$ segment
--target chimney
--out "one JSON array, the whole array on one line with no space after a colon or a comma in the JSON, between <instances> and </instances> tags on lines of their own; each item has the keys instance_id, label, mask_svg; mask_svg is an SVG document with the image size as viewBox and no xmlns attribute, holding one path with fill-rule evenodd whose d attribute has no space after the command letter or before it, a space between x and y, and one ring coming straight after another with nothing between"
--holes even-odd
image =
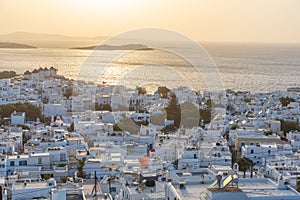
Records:
<instances>
[{"instance_id":1,"label":"chimney","mask_svg":"<svg viewBox=\"0 0 300 200\"><path fill-rule=\"evenodd\" d=\"M186 182L179 182L179 189L186 189Z\"/></svg>"}]
</instances>

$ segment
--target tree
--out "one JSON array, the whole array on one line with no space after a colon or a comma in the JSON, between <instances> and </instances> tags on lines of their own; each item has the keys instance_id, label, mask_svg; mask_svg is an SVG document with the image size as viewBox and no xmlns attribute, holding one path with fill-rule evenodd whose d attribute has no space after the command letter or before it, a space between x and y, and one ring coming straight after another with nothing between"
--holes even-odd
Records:
<instances>
[{"instance_id":1,"label":"tree","mask_svg":"<svg viewBox=\"0 0 300 200\"><path fill-rule=\"evenodd\" d=\"M113 131L122 131L122 129L116 124L114 124L113 127Z\"/></svg>"},{"instance_id":2,"label":"tree","mask_svg":"<svg viewBox=\"0 0 300 200\"><path fill-rule=\"evenodd\" d=\"M167 98L168 96L169 91L170 93L170 89L165 86L162 86L158 87L158 92L159 92L161 97L163 98Z\"/></svg>"},{"instance_id":3,"label":"tree","mask_svg":"<svg viewBox=\"0 0 300 200\"><path fill-rule=\"evenodd\" d=\"M47 180L51 178L53 176L50 174L43 174L41 175L44 180Z\"/></svg>"},{"instance_id":4,"label":"tree","mask_svg":"<svg viewBox=\"0 0 300 200\"><path fill-rule=\"evenodd\" d=\"M211 122L211 109L201 109L199 110L200 114L200 120L203 120L204 123L207 124Z\"/></svg>"},{"instance_id":5,"label":"tree","mask_svg":"<svg viewBox=\"0 0 300 200\"><path fill-rule=\"evenodd\" d=\"M65 96L67 98L71 97L73 93L73 88L71 87L67 87L63 94L63 96Z\"/></svg>"},{"instance_id":6,"label":"tree","mask_svg":"<svg viewBox=\"0 0 300 200\"><path fill-rule=\"evenodd\" d=\"M17 104L12 104L0 105L0 117L4 118L6 117L10 117L11 113L15 112L13 111L21 112L25 112L26 114L26 120L29 120L34 121L38 118L40 119L42 118L42 114L41 110L38 106L28 103L15 103Z\"/></svg>"},{"instance_id":7,"label":"tree","mask_svg":"<svg viewBox=\"0 0 300 200\"><path fill-rule=\"evenodd\" d=\"M69 132L73 132L74 130L74 123L75 122L71 123L69 128L68 129Z\"/></svg>"},{"instance_id":8,"label":"tree","mask_svg":"<svg viewBox=\"0 0 300 200\"><path fill-rule=\"evenodd\" d=\"M49 117L41 116L40 120L46 124L50 124L51 122L51 117Z\"/></svg>"},{"instance_id":9,"label":"tree","mask_svg":"<svg viewBox=\"0 0 300 200\"><path fill-rule=\"evenodd\" d=\"M22 140L23 144L22 142L23 148L24 146L27 142L28 141L31 139L31 136L26 136L23 132L22 136Z\"/></svg>"},{"instance_id":10,"label":"tree","mask_svg":"<svg viewBox=\"0 0 300 200\"><path fill-rule=\"evenodd\" d=\"M246 98L243 100L247 103L249 103L254 99L252 98Z\"/></svg>"},{"instance_id":11,"label":"tree","mask_svg":"<svg viewBox=\"0 0 300 200\"><path fill-rule=\"evenodd\" d=\"M110 104L100 104L100 105L96 103L95 106L95 110L98 111L102 111L103 110L108 111L112 111L112 108Z\"/></svg>"},{"instance_id":12,"label":"tree","mask_svg":"<svg viewBox=\"0 0 300 200\"><path fill-rule=\"evenodd\" d=\"M300 128L297 122L295 121L284 120L280 120L281 124L281 132L282 130L285 134L291 131L300 131Z\"/></svg>"},{"instance_id":13,"label":"tree","mask_svg":"<svg viewBox=\"0 0 300 200\"><path fill-rule=\"evenodd\" d=\"M42 100L43 104L48 104L49 102L49 100L45 98L43 99Z\"/></svg>"},{"instance_id":14,"label":"tree","mask_svg":"<svg viewBox=\"0 0 300 200\"><path fill-rule=\"evenodd\" d=\"M138 94L141 95L143 95L147 93L146 89L143 87L136 86L137 91L138 89Z\"/></svg>"},{"instance_id":15,"label":"tree","mask_svg":"<svg viewBox=\"0 0 300 200\"><path fill-rule=\"evenodd\" d=\"M231 128L231 130L235 130L239 128L240 127L236 124L233 124Z\"/></svg>"},{"instance_id":16,"label":"tree","mask_svg":"<svg viewBox=\"0 0 300 200\"><path fill-rule=\"evenodd\" d=\"M206 105L210 108L214 105L213 101L210 99L208 99L205 104Z\"/></svg>"},{"instance_id":17,"label":"tree","mask_svg":"<svg viewBox=\"0 0 300 200\"><path fill-rule=\"evenodd\" d=\"M61 176L63 177L60 177L61 182L66 183L68 178L65 176Z\"/></svg>"},{"instance_id":18,"label":"tree","mask_svg":"<svg viewBox=\"0 0 300 200\"><path fill-rule=\"evenodd\" d=\"M246 175L246 171L250 169L250 167L251 169L253 165L253 161L248 158L244 157L243 158L239 158L237 162L239 166L240 171L243 171L244 172L244 176L243 176L245 179Z\"/></svg>"},{"instance_id":19,"label":"tree","mask_svg":"<svg viewBox=\"0 0 300 200\"><path fill-rule=\"evenodd\" d=\"M170 120L174 120L174 124L176 128L179 128L181 120L181 111L180 106L177 99L176 95L173 92L171 95L171 98L168 105L165 109L167 114L167 119Z\"/></svg>"},{"instance_id":20,"label":"tree","mask_svg":"<svg viewBox=\"0 0 300 200\"><path fill-rule=\"evenodd\" d=\"M274 133L270 130L268 131L264 131L264 135L268 136L273 134Z\"/></svg>"},{"instance_id":21,"label":"tree","mask_svg":"<svg viewBox=\"0 0 300 200\"><path fill-rule=\"evenodd\" d=\"M279 99L282 105L283 106L287 106L289 103L294 102L295 102L295 99L288 97L282 97Z\"/></svg>"}]
</instances>

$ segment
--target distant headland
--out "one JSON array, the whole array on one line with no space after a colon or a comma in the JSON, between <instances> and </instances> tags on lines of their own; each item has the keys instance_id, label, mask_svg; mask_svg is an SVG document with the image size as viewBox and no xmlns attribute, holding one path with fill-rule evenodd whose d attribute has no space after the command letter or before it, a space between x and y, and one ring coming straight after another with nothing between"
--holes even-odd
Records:
<instances>
[{"instance_id":1,"label":"distant headland","mask_svg":"<svg viewBox=\"0 0 300 200\"><path fill-rule=\"evenodd\" d=\"M147 45L139 44L129 44L116 46L112 45L108 45L104 44L104 45L93 46L81 47L74 47L69 49L74 49L91 50L153 50L153 49L146 46Z\"/></svg>"},{"instance_id":2,"label":"distant headland","mask_svg":"<svg viewBox=\"0 0 300 200\"><path fill-rule=\"evenodd\" d=\"M37 48L37 47L24 44L15 43L5 42L0 42L0 48L17 48L28 49L32 49Z\"/></svg>"}]
</instances>

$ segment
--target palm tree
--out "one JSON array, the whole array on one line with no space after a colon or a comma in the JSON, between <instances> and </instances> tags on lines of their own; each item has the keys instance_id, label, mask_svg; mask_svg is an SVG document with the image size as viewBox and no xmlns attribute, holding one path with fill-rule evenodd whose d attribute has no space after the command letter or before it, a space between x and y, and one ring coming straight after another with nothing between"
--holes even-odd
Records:
<instances>
[{"instance_id":1,"label":"palm tree","mask_svg":"<svg viewBox=\"0 0 300 200\"><path fill-rule=\"evenodd\" d=\"M86 159L84 158L81 160L79 160L79 164L77 168L78 170L78 175L79 177L83 177L83 169L85 162Z\"/></svg>"},{"instance_id":2,"label":"palm tree","mask_svg":"<svg viewBox=\"0 0 300 200\"><path fill-rule=\"evenodd\" d=\"M243 158L239 158L237 162L239 166L240 171L243 171L244 173L244 177L243 175L244 179L246 176L246 172L247 170L252 168L253 164L253 161L248 158L244 157ZM252 178L252 175L251 176Z\"/></svg>"}]
</instances>

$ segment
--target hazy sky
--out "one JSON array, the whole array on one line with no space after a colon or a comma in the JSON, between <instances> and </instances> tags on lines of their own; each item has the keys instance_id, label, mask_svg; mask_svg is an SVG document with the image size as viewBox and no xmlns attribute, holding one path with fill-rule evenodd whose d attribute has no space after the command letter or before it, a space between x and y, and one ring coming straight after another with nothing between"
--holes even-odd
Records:
<instances>
[{"instance_id":1,"label":"hazy sky","mask_svg":"<svg viewBox=\"0 0 300 200\"><path fill-rule=\"evenodd\" d=\"M203 41L239 41L288 42L300 42L300 0L0 0L0 33L7 33L21 31L39 33L51 33L68 35L73 36L105 36L114 35L129 30L146 27L171 29L182 33L196 40Z\"/></svg>"}]
</instances>

